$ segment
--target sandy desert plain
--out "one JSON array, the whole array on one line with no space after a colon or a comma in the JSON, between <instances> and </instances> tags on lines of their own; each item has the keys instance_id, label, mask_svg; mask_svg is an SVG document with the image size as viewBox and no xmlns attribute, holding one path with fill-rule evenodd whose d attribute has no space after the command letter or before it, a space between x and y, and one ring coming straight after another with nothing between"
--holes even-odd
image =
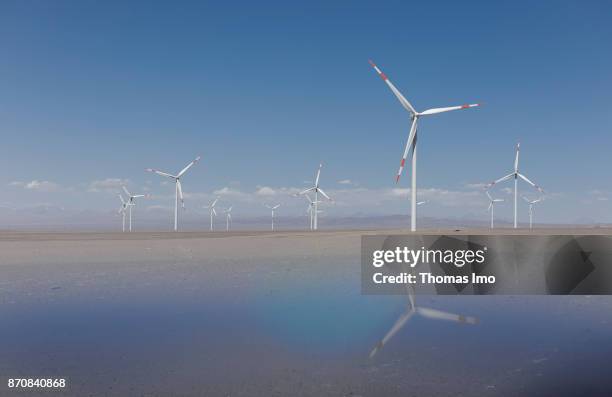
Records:
<instances>
[{"instance_id":1,"label":"sandy desert plain","mask_svg":"<svg viewBox=\"0 0 612 397\"><path fill-rule=\"evenodd\" d=\"M0 395L49 395L49 390L8 390L7 378L65 378L68 386L53 395L86 396L275 396L436 396L612 395L609 359L612 349L612 296L419 296L420 305L479 318L475 326L415 317L398 332L374 358L368 358L369 351L386 334L406 307L406 296L364 296L360 289L360 239L362 235L408 233L404 230L233 232L42 233L0 231L0 342ZM495 229L498 234L612 234L612 228L551 228L533 230ZM423 234L489 234L489 229L458 230L426 230Z\"/></svg>"}]
</instances>

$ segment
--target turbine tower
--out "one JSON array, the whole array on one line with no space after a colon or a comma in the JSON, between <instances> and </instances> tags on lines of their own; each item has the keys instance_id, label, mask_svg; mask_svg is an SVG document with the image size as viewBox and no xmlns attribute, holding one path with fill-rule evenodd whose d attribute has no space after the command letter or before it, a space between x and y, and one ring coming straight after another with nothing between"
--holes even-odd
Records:
<instances>
[{"instance_id":1,"label":"turbine tower","mask_svg":"<svg viewBox=\"0 0 612 397\"><path fill-rule=\"evenodd\" d=\"M281 204L279 204L272 206L266 204L265 206L269 209L271 210L271 230L274 231L274 224L275 210L281 206Z\"/></svg>"},{"instance_id":2,"label":"turbine tower","mask_svg":"<svg viewBox=\"0 0 612 397\"><path fill-rule=\"evenodd\" d=\"M318 205L320 202L318 196L320 192L328 201L333 201L319 186L320 175L322 166L322 164L320 164L316 175L315 182L314 186L299 193L300 196L307 193L313 191L315 195L313 210L314 214L313 217L313 226L312 230L318 230Z\"/></svg>"},{"instance_id":3,"label":"turbine tower","mask_svg":"<svg viewBox=\"0 0 612 397\"><path fill-rule=\"evenodd\" d=\"M213 217L217 215L217 213L215 209L215 206L219 199L219 197L217 197L212 203L207 206L203 207L209 209L210 213L210 230L211 232L214 230L213 221Z\"/></svg>"},{"instance_id":4,"label":"turbine tower","mask_svg":"<svg viewBox=\"0 0 612 397\"><path fill-rule=\"evenodd\" d=\"M141 194L137 195L133 195L129 192L125 186L121 186L128 197L129 209L129 230L131 233L132 229L132 208L136 205L135 203L135 199L137 198L144 197L146 196Z\"/></svg>"},{"instance_id":5,"label":"turbine tower","mask_svg":"<svg viewBox=\"0 0 612 397\"><path fill-rule=\"evenodd\" d=\"M533 208L535 204L543 200L541 199L543 198L539 198L535 200L529 200L527 197L523 196L522 197L529 205L529 225L530 231L532 228L533 212Z\"/></svg>"},{"instance_id":6,"label":"turbine tower","mask_svg":"<svg viewBox=\"0 0 612 397\"><path fill-rule=\"evenodd\" d=\"M416 163L417 159L417 127L418 119L423 116L464 109L480 106L479 104L464 104L466 105L430 109L418 113L410 103L390 81L384 73L370 60L369 62L378 74L389 87L404 108L409 112L412 122L408 138L396 178L396 183L398 183L406 161L410 149L412 153L412 171L411 194L411 231L416 231L417 203Z\"/></svg>"},{"instance_id":7,"label":"turbine tower","mask_svg":"<svg viewBox=\"0 0 612 397\"><path fill-rule=\"evenodd\" d=\"M184 203L182 188L180 180L183 175L194 165L199 161L201 157L199 156L184 168L176 175L174 175L149 168L145 170L149 172L153 172L157 174L171 179L175 181L175 200L174 223L174 231L178 231L178 203L180 198L181 203L183 208L185 208Z\"/></svg>"},{"instance_id":8,"label":"turbine tower","mask_svg":"<svg viewBox=\"0 0 612 397\"><path fill-rule=\"evenodd\" d=\"M514 166L514 171L511 173L497 180L492 182L485 187L489 189L494 185L512 178L514 179L514 227L516 230L518 224L517 220L518 196L518 178L520 178L542 193L544 193L543 189L539 186L535 184L524 175L519 172L519 162L520 142L516 145L516 150Z\"/></svg>"},{"instance_id":9,"label":"turbine tower","mask_svg":"<svg viewBox=\"0 0 612 397\"><path fill-rule=\"evenodd\" d=\"M223 210L223 214L224 212L226 215L226 231L228 231L230 230L231 220L231 213L233 206L231 206L228 208Z\"/></svg>"},{"instance_id":10,"label":"turbine tower","mask_svg":"<svg viewBox=\"0 0 612 397\"><path fill-rule=\"evenodd\" d=\"M493 199L489 192L490 191L485 191L486 194L489 200L489 203L488 210L490 213L490 229L494 229L494 203L498 202L502 202L505 200L503 199Z\"/></svg>"}]
</instances>

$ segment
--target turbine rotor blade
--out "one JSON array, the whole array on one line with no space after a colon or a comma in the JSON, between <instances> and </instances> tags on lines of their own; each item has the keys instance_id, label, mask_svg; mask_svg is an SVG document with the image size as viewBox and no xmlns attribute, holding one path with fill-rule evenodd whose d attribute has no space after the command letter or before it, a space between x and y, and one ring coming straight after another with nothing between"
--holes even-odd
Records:
<instances>
[{"instance_id":1,"label":"turbine rotor blade","mask_svg":"<svg viewBox=\"0 0 612 397\"><path fill-rule=\"evenodd\" d=\"M183 208L185 208L183 194L182 190L182 186L180 180L176 179L177 190L178 190L180 200Z\"/></svg>"},{"instance_id":2,"label":"turbine rotor blade","mask_svg":"<svg viewBox=\"0 0 612 397\"><path fill-rule=\"evenodd\" d=\"M323 164L320 164L318 169L315 181L315 187L318 187L319 183L320 176L322 165Z\"/></svg>"},{"instance_id":3,"label":"turbine rotor blade","mask_svg":"<svg viewBox=\"0 0 612 397\"><path fill-rule=\"evenodd\" d=\"M480 104L463 104L465 105L440 108L434 108L426 110L418 114L421 115L429 115L458 110L466 109L480 106Z\"/></svg>"},{"instance_id":4,"label":"turbine rotor blade","mask_svg":"<svg viewBox=\"0 0 612 397\"><path fill-rule=\"evenodd\" d=\"M515 172L519 173L518 172L519 157L520 147L520 142L518 142L516 148L516 152L514 166Z\"/></svg>"},{"instance_id":5,"label":"turbine rotor blade","mask_svg":"<svg viewBox=\"0 0 612 397\"><path fill-rule=\"evenodd\" d=\"M312 188L307 189L299 193L299 195L302 195L307 193L308 192L313 191L317 188L316 187L312 187Z\"/></svg>"},{"instance_id":6,"label":"turbine rotor blade","mask_svg":"<svg viewBox=\"0 0 612 397\"><path fill-rule=\"evenodd\" d=\"M514 172L503 177L498 179L498 180L491 182L488 186L489 188L493 186L494 185L507 180L514 176L515 174Z\"/></svg>"},{"instance_id":7,"label":"turbine rotor blade","mask_svg":"<svg viewBox=\"0 0 612 397\"><path fill-rule=\"evenodd\" d=\"M131 195L127 189L123 184L122 187L122 188L124 192L125 192L128 197L131 197Z\"/></svg>"},{"instance_id":8,"label":"turbine rotor blade","mask_svg":"<svg viewBox=\"0 0 612 397\"><path fill-rule=\"evenodd\" d=\"M403 170L405 165L405 161L408 155L409 150L413 143L414 139L416 135L417 127L417 118L414 118L411 127L410 131L404 152L401 160L399 169L396 178L396 183L398 183Z\"/></svg>"},{"instance_id":9,"label":"turbine rotor blade","mask_svg":"<svg viewBox=\"0 0 612 397\"><path fill-rule=\"evenodd\" d=\"M369 61L370 64L389 87L394 94L405 109L412 113L414 115L418 114L417 113L413 106L409 102L401 93L390 81L386 75L375 65L373 61Z\"/></svg>"},{"instance_id":10,"label":"turbine rotor blade","mask_svg":"<svg viewBox=\"0 0 612 397\"><path fill-rule=\"evenodd\" d=\"M466 316L450 313L428 308L419 307L415 310L421 315L428 318L439 320L452 321L462 323L475 324L477 323L477 319L473 317Z\"/></svg>"},{"instance_id":11,"label":"turbine rotor blade","mask_svg":"<svg viewBox=\"0 0 612 397\"><path fill-rule=\"evenodd\" d=\"M537 189L541 192L543 192L543 189L534 183L525 176L523 174L519 173L518 172L518 176L526 182L532 186Z\"/></svg>"},{"instance_id":12,"label":"turbine rotor blade","mask_svg":"<svg viewBox=\"0 0 612 397\"><path fill-rule=\"evenodd\" d=\"M155 173L161 176L167 177L169 178L176 179L176 176L170 174L157 170L149 168L145 170L147 171Z\"/></svg>"},{"instance_id":13,"label":"turbine rotor blade","mask_svg":"<svg viewBox=\"0 0 612 397\"><path fill-rule=\"evenodd\" d=\"M197 158L190 163L183 169L178 173L177 177L181 177L185 172L198 162L201 158L199 155Z\"/></svg>"},{"instance_id":14,"label":"turbine rotor blade","mask_svg":"<svg viewBox=\"0 0 612 397\"><path fill-rule=\"evenodd\" d=\"M319 188L318 191L320 193L326 198L330 201L333 201L323 190Z\"/></svg>"},{"instance_id":15,"label":"turbine rotor blade","mask_svg":"<svg viewBox=\"0 0 612 397\"><path fill-rule=\"evenodd\" d=\"M371 358L379 351L383 348L386 343L397 333L414 314L415 312L413 308L410 308L407 312L403 313L388 332L372 350L369 356Z\"/></svg>"}]
</instances>

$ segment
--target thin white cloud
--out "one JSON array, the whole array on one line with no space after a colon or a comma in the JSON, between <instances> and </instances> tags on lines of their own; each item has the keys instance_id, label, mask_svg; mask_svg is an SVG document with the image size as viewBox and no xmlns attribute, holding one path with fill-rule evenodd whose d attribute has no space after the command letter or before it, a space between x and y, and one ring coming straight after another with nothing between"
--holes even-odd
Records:
<instances>
[{"instance_id":1,"label":"thin white cloud","mask_svg":"<svg viewBox=\"0 0 612 397\"><path fill-rule=\"evenodd\" d=\"M483 189L489 184L485 183L468 183L464 185L466 186L465 187L469 189Z\"/></svg>"},{"instance_id":2,"label":"thin white cloud","mask_svg":"<svg viewBox=\"0 0 612 397\"><path fill-rule=\"evenodd\" d=\"M45 181L33 180L29 182L17 181L10 182L8 186L20 187L29 190L44 192L52 192L61 190L61 186L59 184L49 181Z\"/></svg>"},{"instance_id":3,"label":"thin white cloud","mask_svg":"<svg viewBox=\"0 0 612 397\"><path fill-rule=\"evenodd\" d=\"M344 180L340 180L336 183L343 185L355 185L355 184L352 180L348 179L342 179Z\"/></svg>"},{"instance_id":4,"label":"thin white cloud","mask_svg":"<svg viewBox=\"0 0 612 397\"><path fill-rule=\"evenodd\" d=\"M93 181L89 184L88 191L91 192L115 192L120 189L122 185L126 185L129 183L129 179L112 178L105 178L107 179Z\"/></svg>"}]
</instances>

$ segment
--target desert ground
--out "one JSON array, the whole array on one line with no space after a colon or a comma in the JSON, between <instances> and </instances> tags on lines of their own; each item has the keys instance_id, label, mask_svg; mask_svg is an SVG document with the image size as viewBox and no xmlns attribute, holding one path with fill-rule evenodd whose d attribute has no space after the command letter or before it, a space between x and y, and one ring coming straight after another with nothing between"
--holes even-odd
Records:
<instances>
[{"instance_id":1,"label":"desert ground","mask_svg":"<svg viewBox=\"0 0 612 397\"><path fill-rule=\"evenodd\" d=\"M0 339L4 348L0 360L0 395L48 395L46 390L15 391L7 389L7 378L66 378L68 386L54 395L92 396L196 396L345 395L378 396L435 395L439 396L594 395L611 395L608 360L612 350L612 297L602 296L419 296L420 305L479 318L476 326L413 318L371 359L367 355L392 326L407 306L405 296L365 296L360 293L360 237L369 234L402 234L405 230L234 232L60 233L0 232ZM498 234L612 234L609 228L552 228L529 230L496 229ZM426 230L428 234L489 234L490 230Z\"/></svg>"}]
</instances>

